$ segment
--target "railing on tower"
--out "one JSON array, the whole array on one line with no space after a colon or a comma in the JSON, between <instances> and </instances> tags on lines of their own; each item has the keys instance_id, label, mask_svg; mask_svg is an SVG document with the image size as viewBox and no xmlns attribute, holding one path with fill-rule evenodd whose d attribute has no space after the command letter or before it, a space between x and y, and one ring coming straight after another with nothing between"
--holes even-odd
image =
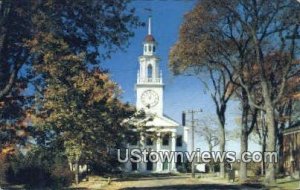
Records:
<instances>
[{"instance_id":1,"label":"railing on tower","mask_svg":"<svg viewBox=\"0 0 300 190\"><path fill-rule=\"evenodd\" d=\"M155 84L161 84L163 83L162 76L162 72L160 72L160 74L158 78L157 78L141 77L139 71L137 74L137 84L152 84L150 83Z\"/></svg>"}]
</instances>

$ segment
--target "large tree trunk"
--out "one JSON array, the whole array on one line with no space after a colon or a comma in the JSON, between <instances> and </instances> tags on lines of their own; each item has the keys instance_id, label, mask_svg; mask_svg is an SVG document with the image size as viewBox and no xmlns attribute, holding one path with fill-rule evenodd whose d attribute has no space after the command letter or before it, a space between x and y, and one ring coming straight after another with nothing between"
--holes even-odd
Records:
<instances>
[{"instance_id":1,"label":"large tree trunk","mask_svg":"<svg viewBox=\"0 0 300 190\"><path fill-rule=\"evenodd\" d=\"M276 150L276 130L274 113L274 109L271 103L272 102L265 99L266 115L266 122L268 131L267 135L268 135L267 139L266 148L266 152L275 152ZM267 184L271 184L275 183L276 172L275 167L276 169L276 164L274 160L270 160L273 162L268 162L267 165L265 177L265 181ZM265 160L266 162L269 160Z\"/></svg>"},{"instance_id":2,"label":"large tree trunk","mask_svg":"<svg viewBox=\"0 0 300 190\"><path fill-rule=\"evenodd\" d=\"M260 129L261 127L260 131L258 130L259 135L260 139L261 151L263 154L266 150L266 143L267 133L266 124L265 120L264 111L261 110L260 113L261 120L260 123ZM263 155L261 163L261 176L264 176L265 174L265 160Z\"/></svg>"},{"instance_id":3,"label":"large tree trunk","mask_svg":"<svg viewBox=\"0 0 300 190\"><path fill-rule=\"evenodd\" d=\"M244 152L248 151L248 139L247 128L244 127L247 127L247 122L246 124L242 124L241 136L240 143L241 143L240 146L240 154L244 153ZM239 180L241 182L245 182L247 178L247 163L241 161L240 163Z\"/></svg>"},{"instance_id":4,"label":"large tree trunk","mask_svg":"<svg viewBox=\"0 0 300 190\"><path fill-rule=\"evenodd\" d=\"M220 152L223 154L225 151L225 130L224 126L225 125L221 126L221 130L220 145ZM221 160L220 165L220 177L225 178L225 160Z\"/></svg>"},{"instance_id":5,"label":"large tree trunk","mask_svg":"<svg viewBox=\"0 0 300 190\"><path fill-rule=\"evenodd\" d=\"M281 118L289 117L287 118L290 118L286 121L278 121L276 122L277 128L276 126L277 132L276 131L277 136L277 141L278 159L277 168L279 172L280 173L284 173L284 169L283 150L283 132L286 127L290 127L292 118L293 106L293 102L294 101L290 100L286 103L284 103L280 105L278 109L280 119Z\"/></svg>"},{"instance_id":6,"label":"large tree trunk","mask_svg":"<svg viewBox=\"0 0 300 190\"><path fill-rule=\"evenodd\" d=\"M263 155L261 165L261 176L265 175L265 160ZM266 150L266 137L262 137L265 139L263 139L262 148L262 152L263 154Z\"/></svg>"},{"instance_id":7,"label":"large tree trunk","mask_svg":"<svg viewBox=\"0 0 300 190\"><path fill-rule=\"evenodd\" d=\"M241 99L242 105L242 120L241 127L240 146L240 155L242 156L243 153L247 151L248 151L248 119L249 111L250 107L249 106L248 99L246 91L242 90L242 95ZM245 182L247 178L247 163L243 162L240 162L240 167L239 178L240 182ZM254 119L253 117L252 119Z\"/></svg>"},{"instance_id":8,"label":"large tree trunk","mask_svg":"<svg viewBox=\"0 0 300 190\"><path fill-rule=\"evenodd\" d=\"M79 183L79 157L77 154L75 157L75 182L77 186Z\"/></svg>"},{"instance_id":9,"label":"large tree trunk","mask_svg":"<svg viewBox=\"0 0 300 190\"><path fill-rule=\"evenodd\" d=\"M213 169L214 164L212 160L208 163L209 165L209 173L213 173L214 172ZM209 147L209 150L211 158L213 157L212 154L213 147L212 142L209 141L208 143Z\"/></svg>"},{"instance_id":10,"label":"large tree trunk","mask_svg":"<svg viewBox=\"0 0 300 190\"><path fill-rule=\"evenodd\" d=\"M277 131L276 130L277 138L277 146L278 156L277 169L277 173L282 173L283 171L283 131L285 126L283 122L281 123L276 123L276 127Z\"/></svg>"},{"instance_id":11,"label":"large tree trunk","mask_svg":"<svg viewBox=\"0 0 300 190\"><path fill-rule=\"evenodd\" d=\"M75 182L77 186L79 183L79 165L78 161L75 161Z\"/></svg>"}]
</instances>

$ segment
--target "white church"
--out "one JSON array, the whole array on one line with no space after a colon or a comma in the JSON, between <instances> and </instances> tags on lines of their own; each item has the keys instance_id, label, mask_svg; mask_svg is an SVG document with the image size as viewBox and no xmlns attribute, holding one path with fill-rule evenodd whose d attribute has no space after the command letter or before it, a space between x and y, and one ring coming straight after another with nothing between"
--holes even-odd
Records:
<instances>
[{"instance_id":1,"label":"white church","mask_svg":"<svg viewBox=\"0 0 300 190\"><path fill-rule=\"evenodd\" d=\"M163 80L162 73L160 69L160 60L156 53L156 48L157 44L155 39L151 32L151 18L149 18L148 25L148 33L145 38L143 44L143 54L138 58L139 62L139 69L137 72L137 80L135 88L136 90L136 104L137 110L144 110L147 115L151 115L152 120L146 122L145 126L149 127L148 132L156 135L156 139L150 139L140 134L140 138L133 142L127 144L127 148L130 149L137 148L155 151L186 151L190 150L190 139L191 132L189 128L190 127L182 126L174 120L164 114L164 90L165 86ZM183 167L183 163L180 163L181 158L177 158L177 164L173 158L173 162L161 162L159 161L155 163L149 162L142 162L140 163L130 162L125 163L125 172L147 172L151 173L154 172L161 173L176 172L179 166Z\"/></svg>"}]
</instances>

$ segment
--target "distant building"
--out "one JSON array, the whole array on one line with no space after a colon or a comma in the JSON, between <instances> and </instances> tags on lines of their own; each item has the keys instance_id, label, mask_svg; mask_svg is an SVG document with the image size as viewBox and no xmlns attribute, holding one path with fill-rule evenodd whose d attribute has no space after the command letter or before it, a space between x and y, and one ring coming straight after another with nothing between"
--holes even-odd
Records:
<instances>
[{"instance_id":1,"label":"distant building","mask_svg":"<svg viewBox=\"0 0 300 190\"><path fill-rule=\"evenodd\" d=\"M182 126L174 120L164 114L163 110L164 102L164 86L162 74L160 70L159 62L160 60L156 54L156 48L157 44L155 39L151 32L151 18L149 18L148 27L148 33L145 38L143 44L143 54L139 58L139 67L137 75L136 92L136 106L138 110L144 110L147 115L152 115L153 119L144 125L149 127L148 133L155 134L156 138L146 137L142 135L138 135L140 138L135 141L128 144L128 148L132 149L135 148L145 148L149 150L169 152L172 151L184 151L188 150L190 142L190 132L188 127L184 127ZM172 163L164 162L165 163L159 162L153 163L149 162L145 163L141 163L127 162L124 169L128 172L172 172L177 171L177 167L179 167L180 163L170 162ZM181 158L177 159L181 161Z\"/></svg>"},{"instance_id":2,"label":"distant building","mask_svg":"<svg viewBox=\"0 0 300 190\"><path fill-rule=\"evenodd\" d=\"M295 176L299 175L300 165L300 126L296 126L298 127L289 128L284 130L283 139L283 168L286 174L288 175Z\"/></svg>"}]
</instances>

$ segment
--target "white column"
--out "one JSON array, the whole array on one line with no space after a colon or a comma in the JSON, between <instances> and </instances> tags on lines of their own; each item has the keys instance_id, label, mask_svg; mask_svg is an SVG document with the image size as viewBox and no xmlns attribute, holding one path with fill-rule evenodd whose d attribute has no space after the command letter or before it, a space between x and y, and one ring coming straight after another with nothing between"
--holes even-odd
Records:
<instances>
[{"instance_id":1,"label":"white column","mask_svg":"<svg viewBox=\"0 0 300 190\"><path fill-rule=\"evenodd\" d=\"M141 132L140 139L140 146L141 150L144 150L145 148L145 137ZM146 162L144 162L144 159L143 161L139 163L139 169L137 169L141 172L147 171L146 170Z\"/></svg>"},{"instance_id":2,"label":"white column","mask_svg":"<svg viewBox=\"0 0 300 190\"><path fill-rule=\"evenodd\" d=\"M128 161L124 164L124 168L126 172L130 172L132 168L131 165L131 163L130 158L131 160L130 153L130 145L131 144L127 143L126 147L128 150L128 155L125 156L128 156Z\"/></svg>"},{"instance_id":3,"label":"white column","mask_svg":"<svg viewBox=\"0 0 300 190\"><path fill-rule=\"evenodd\" d=\"M156 151L158 152L161 151L161 133L159 133L161 132L157 133L156 147ZM156 170L157 172L161 172L162 170L162 163L160 159L159 159L157 163L156 164Z\"/></svg>"},{"instance_id":4,"label":"white column","mask_svg":"<svg viewBox=\"0 0 300 190\"><path fill-rule=\"evenodd\" d=\"M185 144L183 144L186 151L190 152L191 150L191 144L189 139L191 139L189 136L189 127L184 127L183 142Z\"/></svg>"},{"instance_id":5,"label":"white column","mask_svg":"<svg viewBox=\"0 0 300 190\"><path fill-rule=\"evenodd\" d=\"M157 78L157 68L156 61L154 58L152 61L152 67L153 65L152 72L153 81L156 82Z\"/></svg>"},{"instance_id":6,"label":"white column","mask_svg":"<svg viewBox=\"0 0 300 190\"><path fill-rule=\"evenodd\" d=\"M174 152L176 151L176 131L174 132L173 130L171 138L171 151ZM173 159L171 163L171 171L176 171L176 167L175 158L174 156ZM174 155L175 157L175 152Z\"/></svg>"}]
</instances>

